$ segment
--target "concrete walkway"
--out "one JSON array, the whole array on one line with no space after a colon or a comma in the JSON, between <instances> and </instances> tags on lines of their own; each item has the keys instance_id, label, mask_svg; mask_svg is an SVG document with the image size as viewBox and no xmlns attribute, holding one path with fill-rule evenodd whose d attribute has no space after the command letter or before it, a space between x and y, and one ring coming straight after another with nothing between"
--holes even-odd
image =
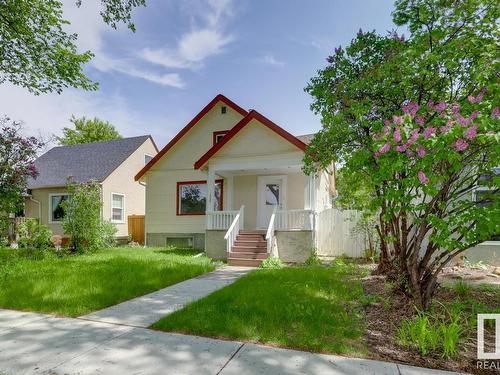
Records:
<instances>
[{"instance_id":1,"label":"concrete walkway","mask_svg":"<svg viewBox=\"0 0 500 375\"><path fill-rule=\"evenodd\" d=\"M186 304L206 296L214 291L224 287L232 283L242 276L255 268L226 266L212 272L179 283L146 295L79 317L80 319L126 325L146 328L164 316L169 314L181 308Z\"/></svg>"},{"instance_id":2,"label":"concrete walkway","mask_svg":"<svg viewBox=\"0 0 500 375\"><path fill-rule=\"evenodd\" d=\"M77 374L82 375L91 374L124 375L136 374L147 375L183 374L240 375L267 374L308 374L312 375L383 374L405 375L446 374L450 373L384 362L309 353L230 341L225 341L201 337L159 332L147 329L79 319L61 318L40 314L0 310L0 375L42 374L49 375Z\"/></svg>"}]
</instances>

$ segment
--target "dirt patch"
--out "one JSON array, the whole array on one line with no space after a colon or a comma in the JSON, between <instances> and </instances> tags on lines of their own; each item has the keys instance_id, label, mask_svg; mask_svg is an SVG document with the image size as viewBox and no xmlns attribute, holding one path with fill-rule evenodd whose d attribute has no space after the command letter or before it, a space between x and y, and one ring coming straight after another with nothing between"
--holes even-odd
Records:
<instances>
[{"instance_id":1,"label":"dirt patch","mask_svg":"<svg viewBox=\"0 0 500 375\"><path fill-rule=\"evenodd\" d=\"M463 281L470 284L483 284L485 283L493 285L500 285L500 267L496 267L488 265L479 265L472 267L467 267L458 265L451 267L445 267L439 276L439 281L445 283L451 283L459 281Z\"/></svg>"},{"instance_id":2,"label":"dirt patch","mask_svg":"<svg viewBox=\"0 0 500 375\"><path fill-rule=\"evenodd\" d=\"M366 339L370 358L374 359L401 363L430 368L479 374L499 374L500 370L487 370L477 369L476 349L476 334L475 330L465 333L459 350L459 355L454 358L443 358L440 353L430 353L424 356L415 349L404 347L397 342L396 335L403 319L416 317L416 310L406 296L391 284L386 282L385 276L369 276L363 280L363 287L368 298L375 300L365 308L367 328ZM489 309L500 312L500 292L471 287L468 297L485 304ZM452 288L440 287L434 299L445 304L460 298ZM494 330L485 333L486 351L494 351L493 346L487 343L494 343Z\"/></svg>"}]
</instances>

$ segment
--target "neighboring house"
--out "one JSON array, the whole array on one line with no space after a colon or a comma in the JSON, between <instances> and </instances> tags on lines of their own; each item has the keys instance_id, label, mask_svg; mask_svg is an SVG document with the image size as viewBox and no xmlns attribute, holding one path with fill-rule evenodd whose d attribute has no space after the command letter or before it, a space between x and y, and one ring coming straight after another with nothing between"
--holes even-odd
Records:
<instances>
[{"instance_id":1,"label":"neighboring house","mask_svg":"<svg viewBox=\"0 0 500 375\"><path fill-rule=\"evenodd\" d=\"M134 174L155 156L158 150L151 137L146 135L137 137L125 138L117 140L57 147L53 148L41 156L34 162L39 174L36 179L31 179L28 183L28 195L25 200L25 216L39 219L41 223L49 226L53 233L63 235L62 225L63 211L60 203L68 198L66 187L68 177L77 182L99 181L101 188L102 210L102 218L113 222L118 229L117 237L122 238L128 236L127 219L129 215L145 215L145 187L138 182L134 181Z\"/></svg>"},{"instance_id":2,"label":"neighboring house","mask_svg":"<svg viewBox=\"0 0 500 375\"><path fill-rule=\"evenodd\" d=\"M170 244L184 244L205 250L213 258L228 258L230 264L257 264L271 252L286 261L304 261L309 255L314 246L315 212L331 207L331 197L334 192L334 169L309 176L302 172L304 153L312 135L295 137L255 110L247 111L224 96L219 94L193 118L136 176L136 180L146 184L146 244L152 246L163 246Z\"/></svg>"}]
</instances>

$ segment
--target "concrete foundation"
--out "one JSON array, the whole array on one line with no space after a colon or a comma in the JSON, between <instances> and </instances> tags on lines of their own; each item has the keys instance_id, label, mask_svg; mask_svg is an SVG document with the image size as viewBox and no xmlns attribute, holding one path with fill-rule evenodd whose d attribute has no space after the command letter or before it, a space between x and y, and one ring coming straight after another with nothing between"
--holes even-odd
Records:
<instances>
[{"instance_id":1,"label":"concrete foundation","mask_svg":"<svg viewBox=\"0 0 500 375\"><path fill-rule=\"evenodd\" d=\"M208 257L215 259L226 259L227 257L226 251L227 247L226 241L224 237L227 231L228 230L207 230L205 236L205 251Z\"/></svg>"},{"instance_id":2,"label":"concrete foundation","mask_svg":"<svg viewBox=\"0 0 500 375\"><path fill-rule=\"evenodd\" d=\"M303 230L297 231L275 231L276 239L276 245L279 258L284 262L302 263L311 255L314 245L313 231Z\"/></svg>"},{"instance_id":3,"label":"concrete foundation","mask_svg":"<svg viewBox=\"0 0 500 375\"><path fill-rule=\"evenodd\" d=\"M163 247L167 246L167 239L177 239L188 238L192 239L192 246L196 249L203 250L205 246L205 233L146 233L146 242L147 246L158 247Z\"/></svg>"}]
</instances>

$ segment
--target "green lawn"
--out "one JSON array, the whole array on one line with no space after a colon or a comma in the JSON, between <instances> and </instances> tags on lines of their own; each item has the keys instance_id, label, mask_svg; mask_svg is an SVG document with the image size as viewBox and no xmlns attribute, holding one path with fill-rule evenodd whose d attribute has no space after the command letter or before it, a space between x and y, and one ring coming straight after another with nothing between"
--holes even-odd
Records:
<instances>
[{"instance_id":1,"label":"green lawn","mask_svg":"<svg viewBox=\"0 0 500 375\"><path fill-rule=\"evenodd\" d=\"M158 321L151 327L161 330L215 337L236 339L318 352L352 353L361 354L366 352L363 336L364 332L363 314L360 301L364 294L359 277L361 270L353 265L337 264L330 267L297 267L274 270L257 270L243 277L231 285L213 293Z\"/></svg>"},{"instance_id":2,"label":"green lawn","mask_svg":"<svg viewBox=\"0 0 500 375\"><path fill-rule=\"evenodd\" d=\"M94 311L162 288L213 270L214 266L207 257L193 257L193 252L186 250L170 250L158 248L111 248L87 255L69 256L59 258L52 255L26 257L19 251L8 249L0 249L0 308L4 308L51 313L73 317Z\"/></svg>"}]
</instances>

